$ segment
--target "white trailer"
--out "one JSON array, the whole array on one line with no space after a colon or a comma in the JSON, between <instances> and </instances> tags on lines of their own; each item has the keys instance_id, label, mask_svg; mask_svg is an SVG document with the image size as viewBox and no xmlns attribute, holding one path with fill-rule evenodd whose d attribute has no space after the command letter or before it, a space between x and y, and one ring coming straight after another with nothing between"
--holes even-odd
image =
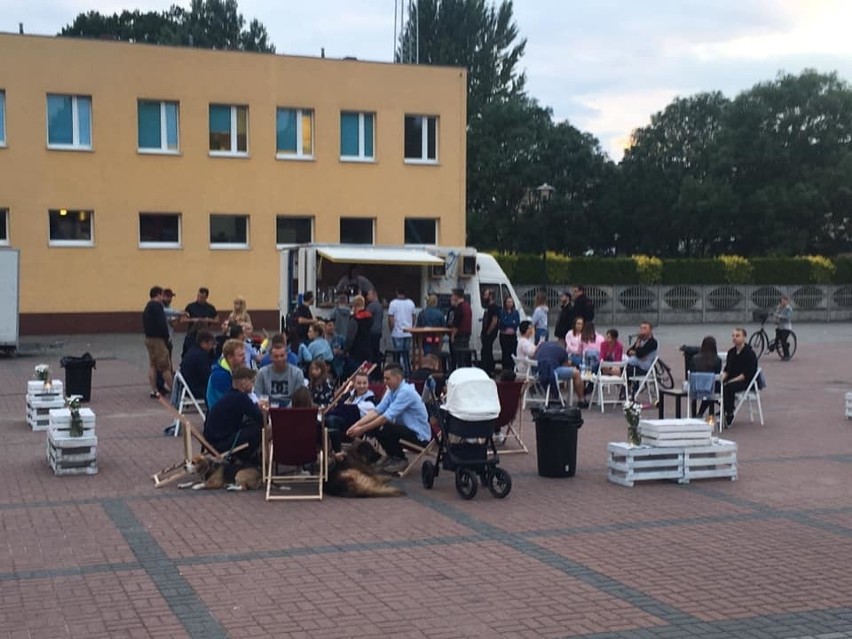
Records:
<instances>
[{"instance_id":1,"label":"white trailer","mask_svg":"<svg viewBox=\"0 0 852 639\"><path fill-rule=\"evenodd\" d=\"M18 349L19 341L19 253L17 249L4 248L0 250L0 352L13 353Z\"/></svg>"},{"instance_id":2,"label":"white trailer","mask_svg":"<svg viewBox=\"0 0 852 639\"><path fill-rule=\"evenodd\" d=\"M483 291L493 289L498 301L511 295L523 319L524 313L518 297L507 276L494 258L473 248L453 248L429 246L402 246L328 245L310 244L282 246L280 261L280 286L279 307L282 330L287 315L307 290L314 293L314 304L311 308L315 317L329 318L336 303L336 285L352 265L357 265L361 273L375 286L380 298L388 302L393 299L397 288L404 288L419 310L424 306L427 295L434 294L438 297L438 307L445 312L449 309L452 288L462 288L472 307L473 325L471 347L479 349L479 336L483 314L482 301ZM386 339L388 331L386 318L384 325ZM497 342L495 350L500 350Z\"/></svg>"}]
</instances>

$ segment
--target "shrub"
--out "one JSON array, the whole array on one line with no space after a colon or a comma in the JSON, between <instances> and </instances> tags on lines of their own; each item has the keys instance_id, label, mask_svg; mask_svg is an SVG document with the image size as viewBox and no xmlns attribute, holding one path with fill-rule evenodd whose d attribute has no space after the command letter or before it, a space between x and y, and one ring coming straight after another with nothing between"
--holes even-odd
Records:
<instances>
[{"instance_id":1,"label":"shrub","mask_svg":"<svg viewBox=\"0 0 852 639\"><path fill-rule=\"evenodd\" d=\"M827 284L832 282L837 267L827 258L823 256L809 255L802 258L808 262L810 266L810 277L807 283L820 284Z\"/></svg>"},{"instance_id":2,"label":"shrub","mask_svg":"<svg viewBox=\"0 0 852 639\"><path fill-rule=\"evenodd\" d=\"M663 263L661 259L655 256L637 255L632 258L636 265L636 269L640 283L645 284L656 284L660 283L662 279Z\"/></svg>"},{"instance_id":3,"label":"shrub","mask_svg":"<svg viewBox=\"0 0 852 639\"><path fill-rule=\"evenodd\" d=\"M751 281L753 270L751 263L745 258L738 256L733 256L723 255L716 259L723 265L724 271L724 283L733 284L747 284Z\"/></svg>"}]
</instances>

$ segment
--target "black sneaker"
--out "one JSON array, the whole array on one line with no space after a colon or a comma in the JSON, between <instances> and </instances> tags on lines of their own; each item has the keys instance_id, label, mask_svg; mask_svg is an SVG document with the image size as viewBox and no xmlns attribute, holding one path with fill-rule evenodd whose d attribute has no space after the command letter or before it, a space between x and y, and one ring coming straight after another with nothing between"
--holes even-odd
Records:
<instances>
[{"instance_id":1,"label":"black sneaker","mask_svg":"<svg viewBox=\"0 0 852 639\"><path fill-rule=\"evenodd\" d=\"M577 408L584 409L588 409L589 407L589 402L587 401L578 401L577 404Z\"/></svg>"}]
</instances>

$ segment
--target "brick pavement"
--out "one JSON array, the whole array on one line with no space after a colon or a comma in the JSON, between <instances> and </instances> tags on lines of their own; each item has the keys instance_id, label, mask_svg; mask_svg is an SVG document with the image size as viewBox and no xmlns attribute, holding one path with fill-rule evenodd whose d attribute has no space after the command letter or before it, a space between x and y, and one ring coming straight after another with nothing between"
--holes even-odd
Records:
<instances>
[{"instance_id":1,"label":"brick pavement","mask_svg":"<svg viewBox=\"0 0 852 639\"><path fill-rule=\"evenodd\" d=\"M402 499L358 501L328 498L321 503L264 503L262 493L195 492L153 488L149 475L180 457L180 441L161 436L169 416L147 397L143 350L136 337L76 336L65 352L91 350L98 359L91 406L97 413L100 474L92 477L54 477L44 459L44 433L32 433L25 423L23 390L34 365L47 360L58 375L58 353L0 361L0 423L4 445L0 451L0 638L111 637L581 637L585 639L704 637L789 637L852 638L852 445L852 423L843 418L843 395L851 386L845 363L852 341L844 326L796 327L802 341L793 363L763 358L769 385L764 395L767 426L749 425L746 413L728 434L740 444L740 480L709 480L683 486L659 481L626 488L606 482L605 443L625 437L621 414L587 412L580 434L579 471L575 479L543 479L535 473L535 455L504 456L500 464L513 474L514 488L507 500L495 501L485 490L469 503L457 498L451 477L442 472L432 492L423 490L416 475L398 482L409 494ZM706 333L707 327L668 328L663 355L678 375L683 368L675 345ZM535 445L531 420L526 416L526 442Z\"/></svg>"}]
</instances>

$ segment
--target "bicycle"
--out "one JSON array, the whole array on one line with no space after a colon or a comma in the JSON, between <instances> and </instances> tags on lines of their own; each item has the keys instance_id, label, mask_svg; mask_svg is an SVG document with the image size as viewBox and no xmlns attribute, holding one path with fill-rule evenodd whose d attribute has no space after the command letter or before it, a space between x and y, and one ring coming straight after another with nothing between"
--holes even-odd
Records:
<instances>
[{"instance_id":1,"label":"bicycle","mask_svg":"<svg viewBox=\"0 0 852 639\"><path fill-rule=\"evenodd\" d=\"M779 358L784 359L784 350L781 343L776 344L775 339L770 337L765 328L765 326L770 314L765 311L753 311L753 320L761 323L759 331L753 333L749 340L749 344L754 351L758 360L766 350L774 350L777 354ZM792 359L796 351L797 345L797 337L794 331L790 330L786 338L788 355L787 360Z\"/></svg>"}]
</instances>

